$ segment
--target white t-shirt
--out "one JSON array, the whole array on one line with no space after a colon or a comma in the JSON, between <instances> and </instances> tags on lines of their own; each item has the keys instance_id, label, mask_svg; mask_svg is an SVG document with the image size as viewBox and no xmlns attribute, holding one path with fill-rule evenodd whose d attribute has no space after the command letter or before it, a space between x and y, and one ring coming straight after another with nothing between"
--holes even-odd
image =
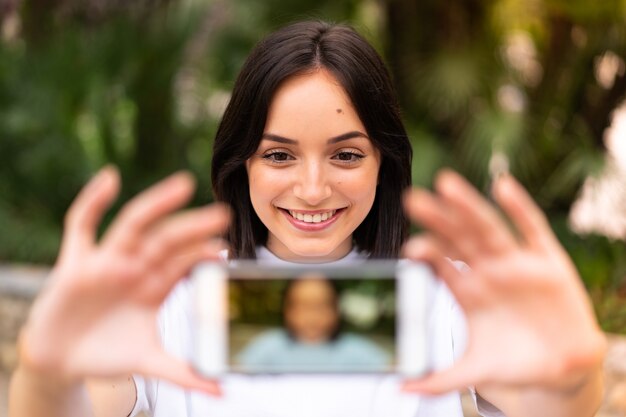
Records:
<instances>
[{"instance_id":1,"label":"white t-shirt","mask_svg":"<svg viewBox=\"0 0 626 417\"><path fill-rule=\"evenodd\" d=\"M137 400L131 416L143 411L150 417L325 417L365 416L376 417L463 417L459 392L435 397L427 397L401 392L401 379L396 376L314 376L310 375L256 376L230 375L221 380L223 397L217 398L185 390L168 382L134 376L137 392ZM431 337L429 348L430 359L433 369L442 369L451 366L464 350L466 333L463 315L446 287L437 280L432 280L429 330ZM177 357L190 361L192 357L193 290L189 281L185 280L179 284L165 302L160 313L158 323L164 348ZM257 251L257 262L278 265L291 263L280 259L262 246ZM478 397L476 406L480 414L486 417L503 417L502 413ZM367 258L364 254L354 250L345 257L332 263L338 265L359 263Z\"/></svg>"}]
</instances>

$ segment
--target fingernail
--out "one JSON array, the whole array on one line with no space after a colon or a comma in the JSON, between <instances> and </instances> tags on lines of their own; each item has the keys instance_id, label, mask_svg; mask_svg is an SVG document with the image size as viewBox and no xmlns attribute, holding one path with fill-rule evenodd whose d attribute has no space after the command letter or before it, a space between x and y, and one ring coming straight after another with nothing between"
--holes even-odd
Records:
<instances>
[{"instance_id":1,"label":"fingernail","mask_svg":"<svg viewBox=\"0 0 626 417\"><path fill-rule=\"evenodd\" d=\"M230 214L232 210L231 209L229 205L223 202L215 202L213 203L212 203L208 206L214 207L218 210L220 210Z\"/></svg>"},{"instance_id":2,"label":"fingernail","mask_svg":"<svg viewBox=\"0 0 626 417\"><path fill-rule=\"evenodd\" d=\"M110 177L115 170L115 168L111 165L106 165L98 171L93 176L89 182L91 187L98 187Z\"/></svg>"},{"instance_id":3,"label":"fingernail","mask_svg":"<svg viewBox=\"0 0 626 417\"><path fill-rule=\"evenodd\" d=\"M171 180L176 183L184 183L185 185L189 184L190 185L195 186L195 178L190 172L186 171L178 171L170 176Z\"/></svg>"},{"instance_id":4,"label":"fingernail","mask_svg":"<svg viewBox=\"0 0 626 417\"><path fill-rule=\"evenodd\" d=\"M412 188L407 190L404 194L403 198L405 206L412 208L418 206L418 202L425 194L424 190L417 188Z\"/></svg>"},{"instance_id":5,"label":"fingernail","mask_svg":"<svg viewBox=\"0 0 626 417\"><path fill-rule=\"evenodd\" d=\"M404 255L410 258L417 257L423 252L425 245L424 240L418 237L414 237L409 240L405 245L404 250Z\"/></svg>"},{"instance_id":6,"label":"fingernail","mask_svg":"<svg viewBox=\"0 0 626 417\"><path fill-rule=\"evenodd\" d=\"M210 391L211 391L210 394L216 397L223 397L223 392L219 384L214 384L216 385L212 385Z\"/></svg>"},{"instance_id":7,"label":"fingernail","mask_svg":"<svg viewBox=\"0 0 626 417\"><path fill-rule=\"evenodd\" d=\"M453 196L458 193L459 189L464 186L465 181L461 175L454 171L450 169L445 169L440 172L437 178L435 184L435 189L440 193L444 195L451 195Z\"/></svg>"},{"instance_id":8,"label":"fingernail","mask_svg":"<svg viewBox=\"0 0 626 417\"><path fill-rule=\"evenodd\" d=\"M404 392L409 392L413 393L416 391L415 384L409 381L407 381L402 384L401 389Z\"/></svg>"},{"instance_id":9,"label":"fingernail","mask_svg":"<svg viewBox=\"0 0 626 417\"><path fill-rule=\"evenodd\" d=\"M503 194L509 193L513 184L511 175L507 173L504 173L495 180L493 184L491 193L496 200L503 196Z\"/></svg>"}]
</instances>

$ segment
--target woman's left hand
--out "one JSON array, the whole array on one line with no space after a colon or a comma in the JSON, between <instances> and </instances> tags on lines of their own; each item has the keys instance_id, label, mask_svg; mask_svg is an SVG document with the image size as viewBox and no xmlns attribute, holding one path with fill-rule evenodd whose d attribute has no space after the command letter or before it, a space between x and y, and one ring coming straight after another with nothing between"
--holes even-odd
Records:
<instances>
[{"instance_id":1,"label":"woman's left hand","mask_svg":"<svg viewBox=\"0 0 626 417\"><path fill-rule=\"evenodd\" d=\"M600 369L606 349L606 340L597 323L590 300L572 262L552 232L544 215L520 184L507 174L494 183L493 193L496 201L511 222L512 228L497 209L484 198L461 176L446 170L437 177L434 192L415 189L406 196L405 205L409 218L426 228L426 233L408 241L403 254L409 258L428 262L453 293L466 316L469 338L465 355L449 369L434 373L422 379L406 382L404 390L436 394L471 386L502 388L545 388L565 393L575 390ZM470 266L466 271L457 269L447 258L462 260Z\"/></svg>"}]
</instances>

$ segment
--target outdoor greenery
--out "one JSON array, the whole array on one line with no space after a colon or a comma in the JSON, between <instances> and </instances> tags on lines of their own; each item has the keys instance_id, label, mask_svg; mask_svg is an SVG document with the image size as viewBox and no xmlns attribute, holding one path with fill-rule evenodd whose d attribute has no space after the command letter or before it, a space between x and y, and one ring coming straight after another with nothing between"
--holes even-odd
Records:
<instances>
[{"instance_id":1,"label":"outdoor greenery","mask_svg":"<svg viewBox=\"0 0 626 417\"><path fill-rule=\"evenodd\" d=\"M0 0L0 262L52 263L58 250L64 213L81 186L99 168L108 162L120 166L124 182L123 196L116 207L149 184L178 169L189 169L198 177L199 189L195 205L211 201L209 177L212 138L236 75L249 50L265 33L295 19L316 18L352 24L376 46L388 63L396 83L414 147L414 183L429 186L437 169L448 166L460 171L486 192L492 176L507 168L520 178L547 212L559 237L576 261L607 331L626 331L626 251L623 243L598 236L577 236L567 226L567 215L585 177L599 173L604 159L603 133L610 122L611 111L621 104L626 90L626 0L264 0ZM614 71L599 71L603 61Z\"/></svg>"},{"instance_id":2,"label":"outdoor greenery","mask_svg":"<svg viewBox=\"0 0 626 417\"><path fill-rule=\"evenodd\" d=\"M396 304L396 284L394 280L388 279L353 279L334 280L331 285L336 293L337 299L330 302L336 302L338 310L342 313L342 329L347 331L368 332L377 332L392 336L395 331L396 317L394 308ZM284 310L288 285L288 280L270 279L233 280L229 281L229 315L232 323L250 325L273 326L281 326L285 324Z\"/></svg>"}]
</instances>

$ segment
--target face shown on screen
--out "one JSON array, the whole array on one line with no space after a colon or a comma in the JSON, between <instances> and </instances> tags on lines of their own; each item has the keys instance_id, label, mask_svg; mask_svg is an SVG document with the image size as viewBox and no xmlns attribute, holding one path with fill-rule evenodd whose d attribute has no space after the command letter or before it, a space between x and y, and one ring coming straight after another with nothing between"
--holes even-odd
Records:
<instances>
[{"instance_id":1,"label":"face shown on screen","mask_svg":"<svg viewBox=\"0 0 626 417\"><path fill-rule=\"evenodd\" d=\"M298 342L311 344L327 342L333 335L339 324L339 316L337 295L334 289L328 281L323 279L302 279L292 283L285 294L286 298L284 302L284 321L290 333Z\"/></svg>"},{"instance_id":2,"label":"face shown on screen","mask_svg":"<svg viewBox=\"0 0 626 417\"><path fill-rule=\"evenodd\" d=\"M256 214L268 230L267 248L280 258L300 262L323 262L338 259L346 255L352 249L352 234L368 214L375 200L380 162L380 154L366 134L366 130L342 86L327 70L322 70L289 78L277 90L270 105L264 133L257 151L246 163L251 201Z\"/></svg>"}]
</instances>

